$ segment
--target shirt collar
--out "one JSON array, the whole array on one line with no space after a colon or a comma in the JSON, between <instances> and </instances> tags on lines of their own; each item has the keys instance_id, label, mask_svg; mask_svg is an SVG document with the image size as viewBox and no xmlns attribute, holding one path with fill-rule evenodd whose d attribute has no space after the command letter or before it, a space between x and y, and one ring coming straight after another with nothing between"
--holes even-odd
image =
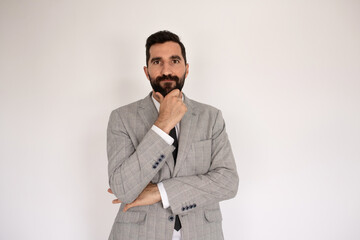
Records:
<instances>
[{"instance_id":1,"label":"shirt collar","mask_svg":"<svg viewBox=\"0 0 360 240\"><path fill-rule=\"evenodd\" d=\"M158 112L159 112L160 104L154 97L152 92L152 96L151 94L153 102Z\"/></svg>"}]
</instances>

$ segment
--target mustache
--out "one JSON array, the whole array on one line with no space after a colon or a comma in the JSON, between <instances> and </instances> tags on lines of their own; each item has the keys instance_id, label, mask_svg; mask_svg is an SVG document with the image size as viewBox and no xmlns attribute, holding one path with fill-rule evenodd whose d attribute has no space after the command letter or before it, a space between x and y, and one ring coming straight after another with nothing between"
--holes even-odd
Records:
<instances>
[{"instance_id":1,"label":"mustache","mask_svg":"<svg viewBox=\"0 0 360 240\"><path fill-rule=\"evenodd\" d=\"M179 82L179 77L171 75L170 73L169 75L165 75L159 76L156 78L156 82L158 83L163 80L172 80L178 82Z\"/></svg>"}]
</instances>

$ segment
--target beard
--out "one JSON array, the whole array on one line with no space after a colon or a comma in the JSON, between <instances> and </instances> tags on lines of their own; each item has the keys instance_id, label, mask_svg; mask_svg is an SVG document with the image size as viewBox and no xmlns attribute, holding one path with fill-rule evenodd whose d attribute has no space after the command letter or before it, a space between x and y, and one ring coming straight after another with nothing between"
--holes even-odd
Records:
<instances>
[{"instance_id":1,"label":"beard","mask_svg":"<svg viewBox=\"0 0 360 240\"><path fill-rule=\"evenodd\" d=\"M159 92L164 97L170 92L175 89L179 89L181 91L183 87L185 81L185 77L186 73L185 72L182 78L180 78L174 74L174 76L169 74L170 75L166 75L158 76L158 77L154 79L149 75L150 81L150 83L152 87L155 92ZM175 81L175 85L174 87L172 82L164 82L166 83L162 86L159 84L164 80L171 80Z\"/></svg>"}]
</instances>

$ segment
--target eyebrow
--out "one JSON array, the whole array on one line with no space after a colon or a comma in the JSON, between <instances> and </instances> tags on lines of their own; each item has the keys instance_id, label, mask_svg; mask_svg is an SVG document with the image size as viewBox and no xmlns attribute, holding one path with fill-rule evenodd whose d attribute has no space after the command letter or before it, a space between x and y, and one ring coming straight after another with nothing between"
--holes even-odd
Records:
<instances>
[{"instance_id":1,"label":"eyebrow","mask_svg":"<svg viewBox=\"0 0 360 240\"><path fill-rule=\"evenodd\" d=\"M159 61L162 59L159 57L155 57L151 59L150 62Z\"/></svg>"},{"instance_id":2,"label":"eyebrow","mask_svg":"<svg viewBox=\"0 0 360 240\"><path fill-rule=\"evenodd\" d=\"M181 62L181 57L177 55L174 55L169 58L172 60L180 60ZM151 58L150 61L150 62L159 61L163 58L159 57L153 57L155 58Z\"/></svg>"},{"instance_id":3,"label":"eyebrow","mask_svg":"<svg viewBox=\"0 0 360 240\"><path fill-rule=\"evenodd\" d=\"M175 59L178 60L181 60L180 56L176 55L174 55L169 58L173 60Z\"/></svg>"}]
</instances>

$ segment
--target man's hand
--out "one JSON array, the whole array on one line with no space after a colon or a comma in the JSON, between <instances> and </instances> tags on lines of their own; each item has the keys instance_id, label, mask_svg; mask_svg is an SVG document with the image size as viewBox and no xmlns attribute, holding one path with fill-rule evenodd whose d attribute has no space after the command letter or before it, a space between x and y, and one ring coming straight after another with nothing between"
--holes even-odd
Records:
<instances>
[{"instance_id":1,"label":"man's hand","mask_svg":"<svg viewBox=\"0 0 360 240\"><path fill-rule=\"evenodd\" d=\"M168 134L182 118L185 114L187 110L186 106L182 100L182 93L178 89L174 89L164 97L158 92L156 92L154 98L159 101L160 105L159 114L158 118L154 124Z\"/></svg>"},{"instance_id":2,"label":"man's hand","mask_svg":"<svg viewBox=\"0 0 360 240\"><path fill-rule=\"evenodd\" d=\"M149 183L136 199L131 203L125 205L123 212L125 212L130 208L137 206L140 206L151 205L161 201L161 197L160 193L156 184L150 183ZM111 202L114 204L121 203L120 199L115 199ZM108 192L113 194L113 193L109 187Z\"/></svg>"},{"instance_id":3,"label":"man's hand","mask_svg":"<svg viewBox=\"0 0 360 240\"><path fill-rule=\"evenodd\" d=\"M122 202L118 199L114 199L112 202L113 204L117 204ZM107 191L112 194L114 194L110 188L107 190Z\"/></svg>"}]
</instances>

